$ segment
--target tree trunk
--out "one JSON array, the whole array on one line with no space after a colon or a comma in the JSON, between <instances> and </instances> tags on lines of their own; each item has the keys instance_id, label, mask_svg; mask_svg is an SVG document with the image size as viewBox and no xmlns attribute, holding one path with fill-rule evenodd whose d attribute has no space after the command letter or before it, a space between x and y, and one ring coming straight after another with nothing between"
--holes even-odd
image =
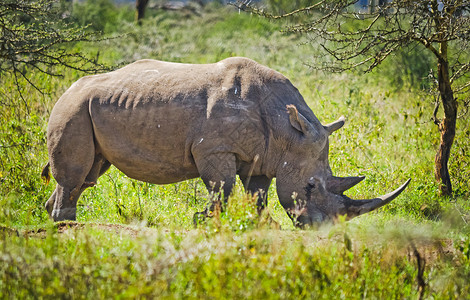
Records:
<instances>
[{"instance_id":1,"label":"tree trunk","mask_svg":"<svg viewBox=\"0 0 470 300\"><path fill-rule=\"evenodd\" d=\"M145 13L145 9L148 3L148 0L136 0L136 20L139 25L141 25L142 21L141 21L143 18Z\"/></svg>"},{"instance_id":2,"label":"tree trunk","mask_svg":"<svg viewBox=\"0 0 470 300\"><path fill-rule=\"evenodd\" d=\"M369 13L372 14L376 12L377 0L370 0L369 3Z\"/></svg>"},{"instance_id":3,"label":"tree trunk","mask_svg":"<svg viewBox=\"0 0 470 300\"><path fill-rule=\"evenodd\" d=\"M438 87L444 110L444 118L439 122L440 140L440 145L435 158L435 175L436 179L440 184L440 191L442 195L451 196L452 194L452 189L448 167L450 152L455 137L457 114L457 102L453 94L449 74L449 69L447 57L447 43L443 42L439 47L440 56L438 59Z\"/></svg>"}]
</instances>

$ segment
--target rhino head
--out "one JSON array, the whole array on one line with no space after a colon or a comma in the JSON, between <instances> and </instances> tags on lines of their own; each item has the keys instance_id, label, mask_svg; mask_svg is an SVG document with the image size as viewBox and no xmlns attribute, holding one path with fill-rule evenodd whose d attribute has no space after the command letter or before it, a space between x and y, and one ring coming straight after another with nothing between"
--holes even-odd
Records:
<instances>
[{"instance_id":1,"label":"rhino head","mask_svg":"<svg viewBox=\"0 0 470 300\"><path fill-rule=\"evenodd\" d=\"M354 186L364 179L364 176L354 177L337 177L333 176L328 160L328 153L329 149L328 136L344 125L344 117L330 124L324 126L315 118L314 122L309 121L298 111L294 105L286 105L290 124L293 128L289 147L283 151L276 177L277 192L282 205L296 226L301 227L334 219L342 215L349 219L374 210L388 203L398 196L406 187L410 180L394 191L386 195L373 199L353 200L342 193Z\"/></svg>"}]
</instances>

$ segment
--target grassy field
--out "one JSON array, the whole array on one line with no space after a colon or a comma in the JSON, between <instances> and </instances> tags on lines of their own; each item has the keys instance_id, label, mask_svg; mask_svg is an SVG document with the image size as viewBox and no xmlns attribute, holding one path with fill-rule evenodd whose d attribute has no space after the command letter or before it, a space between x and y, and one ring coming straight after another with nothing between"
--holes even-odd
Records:
<instances>
[{"instance_id":1,"label":"grassy field","mask_svg":"<svg viewBox=\"0 0 470 300\"><path fill-rule=\"evenodd\" d=\"M150 11L141 28L132 23L133 11L126 7L110 7L105 15L92 16L88 12L91 7L76 7L77 22L94 24L107 35L120 36L95 44L76 44L76 48L99 58L102 62L115 66L146 58L192 63L208 63L232 56L246 56L279 71L292 80L322 123L328 123L343 115L348 119L345 127L330 137L330 163L336 176L366 175L366 179L347 193L352 197L374 197L392 190L408 179L413 179L406 191L390 204L378 211L350 221L324 225L314 230L296 230L279 204L273 185L269 192L269 216L257 217L253 203L238 184L225 212L196 229L192 227L193 214L203 209L208 201L207 193L200 179L162 186L138 182L125 176L113 167L101 177L97 186L88 189L79 200L77 222L54 223L49 220L43 205L53 191L55 183L45 184L40 178L41 167L47 162L45 134L49 114L56 100L72 83L83 75L75 71L62 69L63 77L51 78L36 72L30 72L30 78L48 93L42 94L20 81L22 99L12 78L0 77L0 123L0 298L202 298L347 298L470 298L470 139L469 114L458 119L456 140L451 154L450 169L456 196L452 199L439 197L433 173L433 163L439 137L437 127L430 121L434 104L421 90L420 80L430 60L417 51L400 53L373 74L327 74L309 69L318 45L305 43L304 37L280 33L281 26L225 7L211 6L199 13Z\"/></svg>"}]
</instances>

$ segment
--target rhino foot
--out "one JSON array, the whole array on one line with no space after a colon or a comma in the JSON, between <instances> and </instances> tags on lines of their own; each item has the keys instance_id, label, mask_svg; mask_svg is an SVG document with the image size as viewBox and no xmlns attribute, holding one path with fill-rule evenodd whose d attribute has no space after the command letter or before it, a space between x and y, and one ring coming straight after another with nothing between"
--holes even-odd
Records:
<instances>
[{"instance_id":1,"label":"rhino foot","mask_svg":"<svg viewBox=\"0 0 470 300\"><path fill-rule=\"evenodd\" d=\"M193 216L193 222L194 228L197 228L197 226L205 221L207 217L212 217L212 216L208 214L206 210L202 212L196 212Z\"/></svg>"},{"instance_id":2,"label":"rhino foot","mask_svg":"<svg viewBox=\"0 0 470 300\"><path fill-rule=\"evenodd\" d=\"M52 213L52 217L55 222L60 221L66 220L70 220L72 221L76 220L76 208L62 208L60 209L53 209Z\"/></svg>"}]
</instances>

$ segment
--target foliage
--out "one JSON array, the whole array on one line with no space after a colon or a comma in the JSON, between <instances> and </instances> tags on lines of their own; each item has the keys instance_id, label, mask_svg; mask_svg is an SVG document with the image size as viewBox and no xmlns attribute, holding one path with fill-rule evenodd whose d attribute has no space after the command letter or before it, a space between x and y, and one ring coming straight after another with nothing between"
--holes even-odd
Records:
<instances>
[{"instance_id":1,"label":"foliage","mask_svg":"<svg viewBox=\"0 0 470 300\"><path fill-rule=\"evenodd\" d=\"M470 190L468 184L470 160L469 122L468 115L461 118L456 134L455 160L450 164L455 192L453 201L437 197L432 168L429 163L438 144L429 132L438 133L430 118L433 107L424 103L424 95L411 84L400 90L383 76L395 73L396 64L364 76L353 73L335 74L320 72L307 68L302 62L311 57L311 50L302 36L281 33L279 24L225 8L209 7L200 15L155 11L143 20L141 28L134 26L131 7L114 7L117 19L105 31L122 37L97 43L75 43L71 49L93 56L100 50L100 60L111 65L125 64L141 58L151 58L190 63L214 62L229 56L248 56L285 74L299 90L322 123L328 123L343 114L348 118L345 127L330 136L330 163L334 173L340 175L366 175L364 182L347 192L353 198L370 198L391 190L408 178L413 178L407 190L391 203L378 211L345 223L329 224L313 230L296 230L277 200L274 184L269 191L269 213L262 218L255 216L252 198L245 196L239 182L224 212L193 229L193 214L204 209L210 197L199 179L161 186L131 180L113 167L99 179L98 184L84 192L78 203L78 222L52 224L42 206L54 189L54 181L45 186L38 176L47 159L45 139L47 119L55 101L83 73L58 66L53 69L63 77L50 77L29 68L27 74L46 94L39 93L25 81L19 81L27 104L13 105L19 98L14 77L2 75L0 89L0 260L0 298L202 298L287 298L295 296L310 298L418 298L421 292L424 298L468 298L470 215ZM426 287L419 292L417 259L412 244L425 261L423 276ZM404 73L392 75L404 82L409 73ZM91 24L106 15L98 15L86 22ZM87 2L76 5L95 5Z\"/></svg>"},{"instance_id":2,"label":"foliage","mask_svg":"<svg viewBox=\"0 0 470 300\"><path fill-rule=\"evenodd\" d=\"M90 72L102 71L107 69L95 60L76 51L71 51L63 45L73 44L79 41L92 41L96 35L92 33L86 33L79 27L74 27L61 16L59 2L55 0L18 1L8 0L0 2L0 73L3 77L7 74L12 75L19 89L20 80L24 80L37 89L41 90L39 86L31 79L30 74L35 71L54 76L60 76L55 66L63 66L81 71Z\"/></svg>"},{"instance_id":3,"label":"foliage","mask_svg":"<svg viewBox=\"0 0 470 300\"><path fill-rule=\"evenodd\" d=\"M468 239L438 239L422 228L392 229L380 230L349 224L323 228L317 232L286 231L281 234L275 231L257 230L238 233L228 232L210 232L206 230L168 231L133 226L68 223L58 223L39 230L22 232L2 230L0 234L0 298L43 298L47 297L72 298L78 297L91 298L208 298L222 299L233 298L276 298L283 299L292 297L311 298L404 298L431 297L439 299L469 297L468 277L470 268L468 257ZM426 264L425 272L419 273L417 259ZM425 282L423 290L419 288L419 277Z\"/></svg>"},{"instance_id":4,"label":"foliage","mask_svg":"<svg viewBox=\"0 0 470 300\"><path fill-rule=\"evenodd\" d=\"M384 74L379 72L366 76L325 74L313 72L299 63L310 55L310 49L301 45L303 40L294 35L284 35L278 32L279 26L262 19L228 11L212 10L203 15L183 19L181 14L172 12L157 12L154 18L145 19L141 29L123 17L118 35L128 33L123 38L103 41L99 44L76 44L74 48L91 53L102 50L101 59L110 64L121 64L148 57L171 61L200 63L211 62L233 55L248 56L287 75L299 89L320 120L325 123L343 114L348 117L347 125L331 137L330 161L334 172L340 175L367 174L366 181L351 191L353 197L372 197L390 190L410 176L414 179L406 197L400 197L384 209L400 216L411 215L419 220L438 217L445 208L433 194L436 190L428 164L437 143L426 133L435 130L426 116L432 113L430 107L422 103L422 96L413 89L397 91L388 82L381 80ZM48 116L54 102L81 73L59 69L64 77L51 79L38 72L29 72L30 76L52 95L53 99L36 92L24 82L24 89L28 94L27 107L8 104L7 100L18 98L13 77L3 77L1 122L1 193L13 201L19 215L11 222L24 227L25 216L33 212L41 218L28 218L33 224L40 223L47 218L41 206L53 189L53 183L46 187L41 183L38 174L46 161L45 132ZM151 225L191 226L192 213L203 208L206 194L200 181L181 182L173 186L160 186L138 183L122 177L117 170L113 169L101 178L97 186L84 193L79 203L79 218L84 221L92 220L122 222L144 221ZM467 154L468 117L463 117L457 134L459 149L455 154L458 158L451 166L459 198L468 199L469 191L465 179L468 174L469 158ZM276 196L272 188L271 197L275 203ZM416 173L425 175L416 179ZM421 210L425 206L429 209Z\"/></svg>"},{"instance_id":5,"label":"foliage","mask_svg":"<svg viewBox=\"0 0 470 300\"><path fill-rule=\"evenodd\" d=\"M434 83L429 78L429 73L433 66L433 58L431 54L425 50L423 46L419 45L412 46L404 47L396 51L396 53L382 63L380 74L379 76L385 76L390 83L390 86L398 90L405 88L410 88L420 89L424 91L432 89L434 87Z\"/></svg>"},{"instance_id":6,"label":"foliage","mask_svg":"<svg viewBox=\"0 0 470 300\"><path fill-rule=\"evenodd\" d=\"M272 12L278 14L284 14L289 13L295 10L300 7L308 7L312 5L314 5L318 2L320 1L316 0L297 0L293 1L281 0L267 0L262 2L266 5L267 9Z\"/></svg>"},{"instance_id":7,"label":"foliage","mask_svg":"<svg viewBox=\"0 0 470 300\"><path fill-rule=\"evenodd\" d=\"M434 58L434 67L430 69L429 76L433 83L435 100L434 121L440 131L440 144L435 157L435 177L440 184L439 188L442 195L452 196L452 185L448 168L448 163L455 135L459 103L467 111L470 104L470 84L468 80L470 69L468 46L470 39L470 3L466 1L401 1L397 0L385 1L378 6L371 4L365 12L361 12L354 6L359 0L321 0L310 6L298 8L291 12L280 15L273 15L251 5L251 1L238 1L235 7L271 19L293 19L297 16L310 13L314 14L298 23L286 26L286 32L307 33L315 45L321 48L323 52L316 54L320 57L326 54L334 60L324 62L319 68L327 71L338 72L357 69L370 72L380 65L386 59L406 48L419 46L430 53ZM436 115L440 106L443 110L443 118ZM411 64L419 67L419 62Z\"/></svg>"},{"instance_id":8,"label":"foliage","mask_svg":"<svg viewBox=\"0 0 470 300\"><path fill-rule=\"evenodd\" d=\"M74 2L71 8L71 18L81 27L85 27L90 32L95 32L114 33L121 26L123 22L132 22L134 18L133 12L128 5L117 6L110 0L100 0L96 1L90 0L80 2Z\"/></svg>"}]
</instances>

